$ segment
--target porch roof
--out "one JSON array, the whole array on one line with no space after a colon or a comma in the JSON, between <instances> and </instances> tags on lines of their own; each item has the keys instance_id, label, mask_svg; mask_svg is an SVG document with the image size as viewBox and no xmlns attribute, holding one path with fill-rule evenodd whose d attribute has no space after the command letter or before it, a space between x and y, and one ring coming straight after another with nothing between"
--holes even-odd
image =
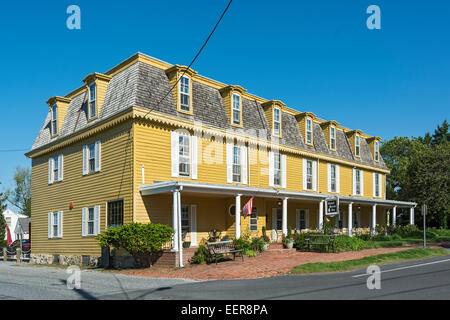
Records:
<instances>
[{"instance_id":1,"label":"porch roof","mask_svg":"<svg viewBox=\"0 0 450 320\"><path fill-rule=\"evenodd\" d=\"M201 193L214 194L222 194L252 196L274 198L285 198L303 200L307 200L320 201L334 196L329 194L303 192L282 190L273 188L260 188L235 185L228 185L171 180L171 181L156 182L152 184L139 186L139 190L143 196L148 195L152 195L179 190ZM411 208L416 206L417 204L413 202L408 202L389 200L358 197L346 196L338 196L340 202L376 205L391 207L402 207Z\"/></svg>"}]
</instances>

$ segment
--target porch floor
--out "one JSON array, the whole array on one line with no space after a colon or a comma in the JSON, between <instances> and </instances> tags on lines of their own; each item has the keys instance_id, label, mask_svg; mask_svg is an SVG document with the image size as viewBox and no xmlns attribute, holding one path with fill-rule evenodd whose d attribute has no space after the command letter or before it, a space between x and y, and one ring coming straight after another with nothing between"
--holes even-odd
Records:
<instances>
[{"instance_id":1,"label":"porch floor","mask_svg":"<svg viewBox=\"0 0 450 320\"><path fill-rule=\"evenodd\" d=\"M122 270L117 272L130 275L154 277L167 278L177 278L207 280L238 279L246 279L270 277L287 274L291 272L292 268L298 265L317 262L323 262L342 261L356 259L378 254L400 251L422 246L422 244L392 248L387 248L369 249L361 251L334 253L301 252L294 249L283 249L278 245L271 245L272 248L255 257L245 257L243 263L240 258L236 258L236 261L226 261L217 263L198 265L186 264L184 268L154 268L127 270ZM434 244L432 247L441 247Z\"/></svg>"}]
</instances>

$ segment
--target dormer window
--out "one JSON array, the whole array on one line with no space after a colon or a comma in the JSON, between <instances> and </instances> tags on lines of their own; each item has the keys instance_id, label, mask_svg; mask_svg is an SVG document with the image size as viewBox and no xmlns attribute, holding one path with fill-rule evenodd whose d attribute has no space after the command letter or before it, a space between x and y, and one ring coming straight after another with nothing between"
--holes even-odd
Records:
<instances>
[{"instance_id":1,"label":"dormer window","mask_svg":"<svg viewBox=\"0 0 450 320\"><path fill-rule=\"evenodd\" d=\"M280 136L281 120L281 113L279 108L275 107L273 110L273 129L274 135L279 136Z\"/></svg>"},{"instance_id":2,"label":"dormer window","mask_svg":"<svg viewBox=\"0 0 450 320\"><path fill-rule=\"evenodd\" d=\"M330 149L332 150L336 150L336 131L335 127L331 126L333 127L330 127Z\"/></svg>"},{"instance_id":3,"label":"dormer window","mask_svg":"<svg viewBox=\"0 0 450 320\"><path fill-rule=\"evenodd\" d=\"M183 111L190 112L190 79L188 76L184 75L180 77L180 109Z\"/></svg>"},{"instance_id":4,"label":"dormer window","mask_svg":"<svg viewBox=\"0 0 450 320\"><path fill-rule=\"evenodd\" d=\"M51 125L52 135L56 135L58 133L57 120L57 106L55 103L52 108L52 116Z\"/></svg>"},{"instance_id":5,"label":"dormer window","mask_svg":"<svg viewBox=\"0 0 450 320\"><path fill-rule=\"evenodd\" d=\"M312 144L312 120L309 118L307 118L306 121L306 143L308 144Z\"/></svg>"},{"instance_id":6,"label":"dormer window","mask_svg":"<svg viewBox=\"0 0 450 320\"><path fill-rule=\"evenodd\" d=\"M375 141L375 161L379 161L379 142L377 141Z\"/></svg>"},{"instance_id":7,"label":"dormer window","mask_svg":"<svg viewBox=\"0 0 450 320\"><path fill-rule=\"evenodd\" d=\"M361 136L357 135L355 137L355 154L358 158L360 155L360 137Z\"/></svg>"},{"instance_id":8,"label":"dormer window","mask_svg":"<svg viewBox=\"0 0 450 320\"><path fill-rule=\"evenodd\" d=\"M241 98L239 94L234 93L232 97L232 120L234 125L241 125Z\"/></svg>"},{"instance_id":9,"label":"dormer window","mask_svg":"<svg viewBox=\"0 0 450 320\"><path fill-rule=\"evenodd\" d=\"M96 99L97 98L96 91L96 86L95 82L92 82L89 86L89 109L88 111L89 115L89 119L95 118L97 116Z\"/></svg>"}]
</instances>

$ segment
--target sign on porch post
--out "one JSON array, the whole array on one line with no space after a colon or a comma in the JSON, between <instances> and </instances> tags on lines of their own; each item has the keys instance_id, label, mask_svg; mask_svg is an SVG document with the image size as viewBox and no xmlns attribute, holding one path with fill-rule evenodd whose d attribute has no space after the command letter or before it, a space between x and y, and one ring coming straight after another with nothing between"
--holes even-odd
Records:
<instances>
[{"instance_id":1,"label":"sign on porch post","mask_svg":"<svg viewBox=\"0 0 450 320\"><path fill-rule=\"evenodd\" d=\"M326 215L333 216L338 215L339 213L339 198L337 197L333 197L331 198L327 198L325 202L326 204Z\"/></svg>"}]
</instances>

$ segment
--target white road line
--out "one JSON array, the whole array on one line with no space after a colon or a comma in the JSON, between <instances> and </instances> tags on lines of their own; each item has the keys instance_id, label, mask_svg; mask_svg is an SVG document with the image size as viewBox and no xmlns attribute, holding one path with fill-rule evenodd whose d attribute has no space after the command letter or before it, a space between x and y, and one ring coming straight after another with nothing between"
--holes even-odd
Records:
<instances>
[{"instance_id":1,"label":"white road line","mask_svg":"<svg viewBox=\"0 0 450 320\"><path fill-rule=\"evenodd\" d=\"M391 272L406 269L417 267L440 263L450 261L450 259L444 259L446 260L441 260L432 262L419 264L410 266L401 267L388 270L384 270L379 273ZM370 275L366 273L365 274L361 274L352 276L354 278L366 276Z\"/></svg>"}]
</instances>

